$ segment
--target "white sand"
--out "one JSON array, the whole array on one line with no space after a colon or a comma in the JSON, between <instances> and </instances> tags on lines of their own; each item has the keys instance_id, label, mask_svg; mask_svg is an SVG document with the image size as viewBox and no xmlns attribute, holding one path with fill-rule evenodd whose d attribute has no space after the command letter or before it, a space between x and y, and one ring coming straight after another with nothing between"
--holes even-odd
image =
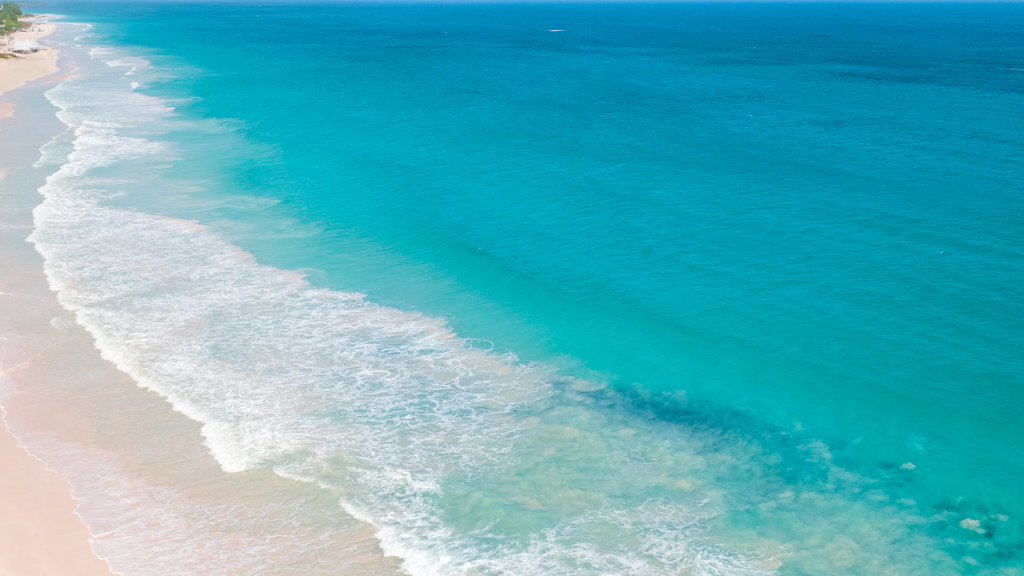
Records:
<instances>
[{"instance_id":1,"label":"white sand","mask_svg":"<svg viewBox=\"0 0 1024 576\"><path fill-rule=\"evenodd\" d=\"M13 112L13 104L4 98L5 94L20 87L33 80L53 74L58 71L57 63L58 51L43 45L38 52L22 55L15 55L11 58L0 59L0 118L9 117ZM55 27L53 23L34 24L32 31L20 31L13 34L12 43L24 40L36 41L47 36L52 33Z\"/></svg>"}]
</instances>

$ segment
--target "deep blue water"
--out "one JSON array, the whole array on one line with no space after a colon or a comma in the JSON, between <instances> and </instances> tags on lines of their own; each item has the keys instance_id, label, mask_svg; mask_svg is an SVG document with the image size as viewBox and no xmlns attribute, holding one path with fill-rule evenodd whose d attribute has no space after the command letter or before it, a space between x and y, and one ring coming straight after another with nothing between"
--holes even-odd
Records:
<instances>
[{"instance_id":1,"label":"deep blue water","mask_svg":"<svg viewBox=\"0 0 1024 576\"><path fill-rule=\"evenodd\" d=\"M1018 574L1024 564L1024 275L1024 6L1017 4L691 4L299 5L90 3L44 7L96 25L85 38L97 64L52 93L76 133L75 147L113 160L69 156L86 168L51 186L48 203L66 189L79 195L37 217L37 240L66 304L140 383L168 394L208 426L207 439L227 470L262 466L343 489L346 510L380 528L385 549L403 556L411 573L531 573L748 574L777 567L781 574ZM87 222L129 234L115 241L86 227L62 232L85 195L96 205ZM195 220L201 228L159 224L149 214ZM247 404L240 389L274 402ZM270 417L275 434L255 432ZM300 270L308 285L279 271ZM238 246L267 269L231 251Z\"/></svg>"}]
</instances>

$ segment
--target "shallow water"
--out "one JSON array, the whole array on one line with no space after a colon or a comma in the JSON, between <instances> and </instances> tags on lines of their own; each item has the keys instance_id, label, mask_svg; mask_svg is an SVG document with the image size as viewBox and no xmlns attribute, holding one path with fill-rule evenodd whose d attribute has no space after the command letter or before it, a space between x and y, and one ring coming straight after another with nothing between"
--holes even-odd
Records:
<instances>
[{"instance_id":1,"label":"shallow water","mask_svg":"<svg viewBox=\"0 0 1024 576\"><path fill-rule=\"evenodd\" d=\"M45 259L47 279L108 360L193 420L224 471L269 470L337 494L338 510L375 528L383 549L412 574L1016 574L1024 538L1019 491L1022 395L1021 132L1024 11L1014 5L729 6L194 6L89 4L71 18L95 24L75 41L88 55L70 78L46 94L69 129L43 149L43 163L52 167L31 239Z\"/></svg>"}]
</instances>

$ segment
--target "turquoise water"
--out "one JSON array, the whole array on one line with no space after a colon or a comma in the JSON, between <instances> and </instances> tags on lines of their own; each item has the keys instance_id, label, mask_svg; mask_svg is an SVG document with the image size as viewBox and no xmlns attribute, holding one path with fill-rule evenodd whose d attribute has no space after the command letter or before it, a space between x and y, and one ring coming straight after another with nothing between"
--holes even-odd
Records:
<instances>
[{"instance_id":1,"label":"turquoise water","mask_svg":"<svg viewBox=\"0 0 1024 576\"><path fill-rule=\"evenodd\" d=\"M201 423L210 449L228 472L260 467L341 490L344 510L376 527L383 546L412 574L1020 574L1022 569L1024 444L1024 214L1024 8L1014 4L724 5L196 5L90 3L52 8L94 26L71 42L89 51L78 71L48 95L71 130L45 149L58 170L46 185L33 239L47 261L50 283L119 367Z\"/></svg>"}]
</instances>

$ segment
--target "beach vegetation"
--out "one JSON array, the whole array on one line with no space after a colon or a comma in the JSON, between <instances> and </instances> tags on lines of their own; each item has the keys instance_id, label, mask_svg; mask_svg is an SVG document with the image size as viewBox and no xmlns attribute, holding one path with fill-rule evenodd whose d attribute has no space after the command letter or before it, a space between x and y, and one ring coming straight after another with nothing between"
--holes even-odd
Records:
<instances>
[{"instance_id":1,"label":"beach vegetation","mask_svg":"<svg viewBox=\"0 0 1024 576\"><path fill-rule=\"evenodd\" d=\"M19 5L13 2L4 2L0 4L0 25L3 29L3 33L10 33L24 26L19 19L23 14Z\"/></svg>"}]
</instances>

